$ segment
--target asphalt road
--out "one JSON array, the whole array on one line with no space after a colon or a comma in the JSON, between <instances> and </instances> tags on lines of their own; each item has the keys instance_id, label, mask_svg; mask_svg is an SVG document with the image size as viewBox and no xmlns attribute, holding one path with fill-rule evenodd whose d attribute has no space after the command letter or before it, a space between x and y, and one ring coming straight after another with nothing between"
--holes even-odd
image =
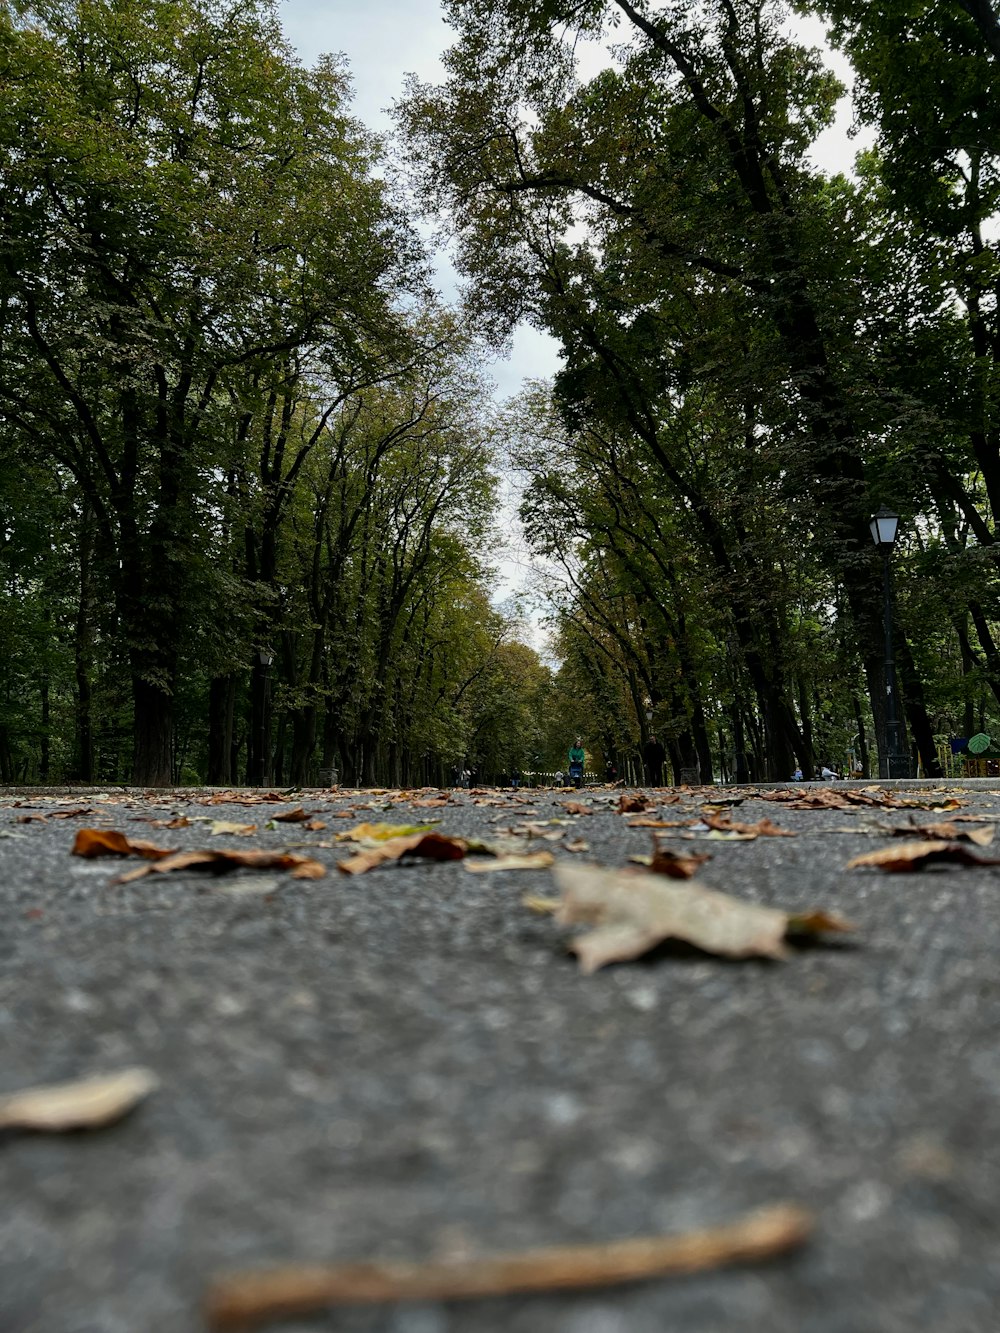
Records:
<instances>
[{"instance_id":1,"label":"asphalt road","mask_svg":"<svg viewBox=\"0 0 1000 1333\"><path fill-rule=\"evenodd\" d=\"M456 1256L684 1230L727 1221L763 1204L790 1199L816 1212L817 1231L801 1252L763 1264L598 1291L351 1309L269 1325L278 1333L718 1333L993 1333L1000 1324L1000 880L997 867L946 865L907 875L844 867L851 856L889 845L888 827L973 813L1000 820L1000 793L983 784L914 786L909 799L960 803L960 810L795 810L735 788L732 817L750 823L766 816L797 836L718 842L687 826L665 830L674 845L713 853L698 879L737 897L798 911L819 907L850 917L858 933L796 950L787 961L724 961L678 945L584 976L567 948L567 928L523 906L522 897L554 893L548 870L470 873L461 862L387 865L352 878L333 867L351 851L333 837L363 820L439 819L442 833L491 838L528 820L569 819L519 840L568 861L617 866L650 849L650 830L631 827L607 788L582 793L594 814L565 815L565 793L455 793L446 807L413 807L390 794L304 792L272 805L206 804L207 792L0 793L0 1093L140 1064L157 1072L161 1086L122 1122L89 1133L0 1135L0 1328L6 1333L198 1333L208 1281L220 1271L282 1262ZM70 855L79 827L112 829L173 848L273 848L312 854L331 869L321 880L250 868L222 878L191 870L111 884L132 863ZM663 819L696 820L705 791L657 807ZM267 822L299 803L325 828ZM210 817L258 825L253 835L211 834ZM184 814L196 822L171 830L148 823Z\"/></svg>"}]
</instances>

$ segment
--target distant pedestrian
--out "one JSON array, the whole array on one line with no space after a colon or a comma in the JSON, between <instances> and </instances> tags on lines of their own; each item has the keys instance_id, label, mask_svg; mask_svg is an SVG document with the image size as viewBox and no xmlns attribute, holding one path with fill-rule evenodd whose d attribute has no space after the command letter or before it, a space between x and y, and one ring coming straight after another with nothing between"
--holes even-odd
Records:
<instances>
[{"instance_id":1,"label":"distant pedestrian","mask_svg":"<svg viewBox=\"0 0 1000 1333\"><path fill-rule=\"evenodd\" d=\"M581 737L577 737L574 745L569 748L569 775L574 786L578 788L582 787L585 759L585 752L583 748Z\"/></svg>"}]
</instances>

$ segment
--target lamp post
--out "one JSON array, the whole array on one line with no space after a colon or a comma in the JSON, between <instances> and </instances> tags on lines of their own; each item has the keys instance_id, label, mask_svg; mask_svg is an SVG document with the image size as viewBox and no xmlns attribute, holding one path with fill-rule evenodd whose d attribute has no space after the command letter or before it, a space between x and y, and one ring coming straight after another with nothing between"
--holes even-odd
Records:
<instances>
[{"instance_id":1,"label":"lamp post","mask_svg":"<svg viewBox=\"0 0 1000 1333\"><path fill-rule=\"evenodd\" d=\"M258 652L258 658L262 671L261 697L260 708L260 765L259 786L264 787L267 783L267 736L269 671L274 655L270 648L261 648Z\"/></svg>"},{"instance_id":2,"label":"lamp post","mask_svg":"<svg viewBox=\"0 0 1000 1333\"><path fill-rule=\"evenodd\" d=\"M908 758L903 750L900 737L901 723L898 706L892 632L892 616L890 560L896 539L899 517L883 505L870 521L870 529L876 548L882 557L883 567L883 601L886 707L886 752L880 763L880 776L887 778L905 778L910 776Z\"/></svg>"}]
</instances>

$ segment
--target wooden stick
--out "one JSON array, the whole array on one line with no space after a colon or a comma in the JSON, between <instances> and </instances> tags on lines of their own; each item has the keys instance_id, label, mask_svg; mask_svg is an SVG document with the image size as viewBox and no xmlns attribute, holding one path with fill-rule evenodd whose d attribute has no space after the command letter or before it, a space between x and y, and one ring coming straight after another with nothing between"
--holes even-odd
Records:
<instances>
[{"instance_id":1,"label":"wooden stick","mask_svg":"<svg viewBox=\"0 0 1000 1333\"><path fill-rule=\"evenodd\" d=\"M242 1272L217 1278L210 1286L205 1312L211 1330L229 1330L345 1304L458 1299L537 1291L606 1286L669 1274L688 1274L728 1264L767 1259L803 1244L813 1229L813 1216L793 1204L777 1204L751 1213L730 1224L680 1235L644 1237L609 1243L557 1247L480 1259L418 1263L390 1261L324 1266L292 1266Z\"/></svg>"}]
</instances>

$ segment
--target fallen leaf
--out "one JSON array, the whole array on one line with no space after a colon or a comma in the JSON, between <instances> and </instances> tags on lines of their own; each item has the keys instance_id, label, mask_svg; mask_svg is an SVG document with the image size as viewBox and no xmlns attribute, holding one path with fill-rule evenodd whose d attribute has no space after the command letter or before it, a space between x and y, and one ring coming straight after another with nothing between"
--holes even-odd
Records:
<instances>
[{"instance_id":1,"label":"fallen leaf","mask_svg":"<svg viewBox=\"0 0 1000 1333\"><path fill-rule=\"evenodd\" d=\"M419 824L397 824L364 822L352 828L336 835L338 841L352 841L362 843L383 843L394 839L428 833L435 828L436 821Z\"/></svg>"},{"instance_id":2,"label":"fallen leaf","mask_svg":"<svg viewBox=\"0 0 1000 1333\"><path fill-rule=\"evenodd\" d=\"M736 899L691 881L683 883L660 875L558 864L552 870L564 897L556 919L565 925L590 924L596 929L573 940L570 947L579 956L582 972L590 973L610 962L636 958L668 938L683 940L710 953L739 958L757 955L781 959L786 956L784 941L791 914L785 911ZM837 923L823 929L853 930L848 922L832 917L823 919Z\"/></svg>"},{"instance_id":3,"label":"fallen leaf","mask_svg":"<svg viewBox=\"0 0 1000 1333\"><path fill-rule=\"evenodd\" d=\"M695 1273L731 1264L764 1261L799 1247L809 1239L814 1225L812 1215L792 1203L779 1203L750 1213L730 1224L674 1235L656 1235L603 1243L560 1246L492 1257L425 1262L373 1261L327 1266L293 1266L236 1273L213 1280L206 1299L206 1319L211 1330L226 1330L291 1318L346 1304L414 1301L419 1302L491 1297L528 1292L598 1288L660 1276Z\"/></svg>"},{"instance_id":4,"label":"fallen leaf","mask_svg":"<svg viewBox=\"0 0 1000 1333\"><path fill-rule=\"evenodd\" d=\"M534 853L518 854L508 854L490 858L467 858L464 863L466 869L475 873L483 873L491 871L526 870L545 868L553 865L555 859L552 853L547 851L539 851Z\"/></svg>"},{"instance_id":5,"label":"fallen leaf","mask_svg":"<svg viewBox=\"0 0 1000 1333\"><path fill-rule=\"evenodd\" d=\"M949 821L920 826L915 824L884 830L895 837L924 838L940 841L949 841L970 842L979 846L989 845L994 839L994 829L990 827L963 829L954 821Z\"/></svg>"},{"instance_id":6,"label":"fallen leaf","mask_svg":"<svg viewBox=\"0 0 1000 1333\"><path fill-rule=\"evenodd\" d=\"M290 811L277 813L272 816L273 822L305 823L310 817L301 806Z\"/></svg>"},{"instance_id":7,"label":"fallen leaf","mask_svg":"<svg viewBox=\"0 0 1000 1333\"><path fill-rule=\"evenodd\" d=\"M307 830L312 831L321 831L327 828L326 822L316 819L311 819L302 826Z\"/></svg>"},{"instance_id":8,"label":"fallen leaf","mask_svg":"<svg viewBox=\"0 0 1000 1333\"><path fill-rule=\"evenodd\" d=\"M214 874L227 874L244 867L289 870L293 879L318 879L326 874L325 865L313 859L293 853L264 850L241 851L227 850L192 850L170 853L164 858L123 874L111 882L118 884L131 883L151 873L166 873L191 869L205 870Z\"/></svg>"},{"instance_id":9,"label":"fallen leaf","mask_svg":"<svg viewBox=\"0 0 1000 1333\"><path fill-rule=\"evenodd\" d=\"M79 807L74 809L49 811L50 812L17 816L15 822L20 824L32 822L46 822L53 819L65 819L93 814L94 810L90 807Z\"/></svg>"},{"instance_id":10,"label":"fallen leaf","mask_svg":"<svg viewBox=\"0 0 1000 1333\"><path fill-rule=\"evenodd\" d=\"M209 831L212 836L227 835L249 837L257 831L257 825L221 820L214 820L210 822Z\"/></svg>"},{"instance_id":11,"label":"fallen leaf","mask_svg":"<svg viewBox=\"0 0 1000 1333\"><path fill-rule=\"evenodd\" d=\"M622 793L619 799L618 808L620 813L637 813L645 811L651 808L652 804L642 793Z\"/></svg>"},{"instance_id":12,"label":"fallen leaf","mask_svg":"<svg viewBox=\"0 0 1000 1333\"><path fill-rule=\"evenodd\" d=\"M590 851L590 845L586 840L580 839L566 841L562 844L564 851L575 854L584 853Z\"/></svg>"},{"instance_id":13,"label":"fallen leaf","mask_svg":"<svg viewBox=\"0 0 1000 1333\"><path fill-rule=\"evenodd\" d=\"M399 861L405 855L440 861L462 859L466 854L466 844L460 840L432 832L418 833L407 836L392 838L358 853L354 856L337 863L340 871L347 874L364 873L382 864Z\"/></svg>"},{"instance_id":14,"label":"fallen leaf","mask_svg":"<svg viewBox=\"0 0 1000 1333\"><path fill-rule=\"evenodd\" d=\"M921 840L901 844L858 856L848 862L847 868L872 866L887 872L902 873L921 870L934 863L948 863L975 866L991 866L1000 864L1000 859L979 857L969 850L968 846L960 842L939 840Z\"/></svg>"},{"instance_id":15,"label":"fallen leaf","mask_svg":"<svg viewBox=\"0 0 1000 1333\"><path fill-rule=\"evenodd\" d=\"M642 816L628 821L626 826L630 828L664 828L683 827L692 825L693 820L666 820L651 816Z\"/></svg>"},{"instance_id":16,"label":"fallen leaf","mask_svg":"<svg viewBox=\"0 0 1000 1333\"><path fill-rule=\"evenodd\" d=\"M85 828L78 830L71 850L72 854L89 859L111 855L137 855L151 859L167 857L172 854L169 849L164 849L142 840L130 840L118 831Z\"/></svg>"},{"instance_id":17,"label":"fallen leaf","mask_svg":"<svg viewBox=\"0 0 1000 1333\"><path fill-rule=\"evenodd\" d=\"M577 801L561 802L562 808L571 814L585 816L590 816L594 814L593 807Z\"/></svg>"},{"instance_id":18,"label":"fallen leaf","mask_svg":"<svg viewBox=\"0 0 1000 1333\"><path fill-rule=\"evenodd\" d=\"M734 820L727 814L712 811L705 807L702 812L702 819L709 828L716 831L756 836L794 837L796 833L781 828L765 816L753 824Z\"/></svg>"},{"instance_id":19,"label":"fallen leaf","mask_svg":"<svg viewBox=\"0 0 1000 1333\"><path fill-rule=\"evenodd\" d=\"M562 903L562 899L532 895L525 895L521 900L523 906L539 914L551 915L558 911Z\"/></svg>"},{"instance_id":20,"label":"fallen leaf","mask_svg":"<svg viewBox=\"0 0 1000 1333\"><path fill-rule=\"evenodd\" d=\"M157 1076L149 1069L134 1067L112 1074L58 1084L31 1088L0 1098L0 1129L14 1129L44 1132L60 1132L108 1125L120 1119L158 1086Z\"/></svg>"},{"instance_id":21,"label":"fallen leaf","mask_svg":"<svg viewBox=\"0 0 1000 1333\"><path fill-rule=\"evenodd\" d=\"M681 853L663 845L662 841L654 834L654 852L649 862L649 868L652 873L661 874L677 879L691 879L701 865L712 859L711 854Z\"/></svg>"}]
</instances>

